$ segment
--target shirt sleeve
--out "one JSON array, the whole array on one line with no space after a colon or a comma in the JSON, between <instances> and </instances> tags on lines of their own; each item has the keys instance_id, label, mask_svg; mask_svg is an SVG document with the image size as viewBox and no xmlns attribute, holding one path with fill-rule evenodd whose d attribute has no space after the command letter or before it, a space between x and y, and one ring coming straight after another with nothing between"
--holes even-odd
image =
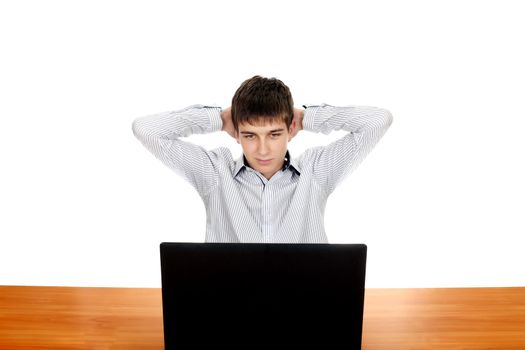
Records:
<instances>
[{"instance_id":1,"label":"shirt sleeve","mask_svg":"<svg viewBox=\"0 0 525 350\"><path fill-rule=\"evenodd\" d=\"M330 194L345 176L352 172L359 165L381 138L390 126L393 120L391 113L384 109L366 106L357 106L337 107L326 104L305 106L305 115L303 121L303 129L314 132L328 134L333 131L342 130L347 131L348 134L326 146L310 149L308 157L311 161L313 175L322 187Z\"/></svg>"},{"instance_id":2,"label":"shirt sleeve","mask_svg":"<svg viewBox=\"0 0 525 350\"><path fill-rule=\"evenodd\" d=\"M202 147L180 139L195 134L203 134L222 130L222 121L220 117L221 108L201 105L193 105L181 110L165 112L138 118L133 121L132 128L134 135L141 141L144 146L167 166L186 179L198 191L201 196L206 196L217 183L217 152L208 151Z\"/></svg>"}]
</instances>

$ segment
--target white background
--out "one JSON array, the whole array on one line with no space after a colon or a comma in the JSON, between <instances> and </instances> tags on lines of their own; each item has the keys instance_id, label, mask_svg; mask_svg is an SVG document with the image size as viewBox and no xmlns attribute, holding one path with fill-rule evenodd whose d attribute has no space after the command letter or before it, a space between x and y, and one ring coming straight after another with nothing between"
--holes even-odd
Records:
<instances>
[{"instance_id":1,"label":"white background","mask_svg":"<svg viewBox=\"0 0 525 350\"><path fill-rule=\"evenodd\" d=\"M331 242L365 242L369 247L367 285L373 287L525 286L523 245L525 196L525 106L525 23L519 1L236 1L20 1L3 1L0 6L0 284L160 287L158 244L162 241L204 241L205 209L194 189L147 152L131 133L131 122L137 117L200 103L227 107L239 83L256 74L279 77L291 88L296 104L317 103L370 105L390 109L395 123L365 161L333 194L326 209L326 227ZM293 156L307 147L328 142L339 135L321 136L303 132L289 145ZM226 144L238 155L241 148L223 132L191 138L209 148Z\"/></svg>"}]
</instances>

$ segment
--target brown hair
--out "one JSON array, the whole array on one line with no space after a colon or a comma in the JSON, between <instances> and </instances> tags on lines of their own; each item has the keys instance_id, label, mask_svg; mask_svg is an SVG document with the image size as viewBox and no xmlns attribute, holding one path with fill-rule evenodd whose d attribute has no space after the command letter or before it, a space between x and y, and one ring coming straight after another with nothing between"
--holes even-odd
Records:
<instances>
[{"instance_id":1,"label":"brown hair","mask_svg":"<svg viewBox=\"0 0 525 350\"><path fill-rule=\"evenodd\" d=\"M237 90L232 99L231 112L232 120L235 130L238 131L239 124L244 123L254 124L266 121L283 120L288 129L292 123L293 115L293 101L290 90L281 80L274 78L266 78L257 75L244 81Z\"/></svg>"}]
</instances>

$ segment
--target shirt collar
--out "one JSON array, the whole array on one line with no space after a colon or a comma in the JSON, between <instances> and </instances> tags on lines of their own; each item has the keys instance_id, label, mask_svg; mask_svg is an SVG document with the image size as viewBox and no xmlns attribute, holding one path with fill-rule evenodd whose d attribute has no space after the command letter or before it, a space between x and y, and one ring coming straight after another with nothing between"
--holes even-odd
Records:
<instances>
[{"instance_id":1,"label":"shirt collar","mask_svg":"<svg viewBox=\"0 0 525 350\"><path fill-rule=\"evenodd\" d=\"M295 160L292 160L291 156L289 153L289 151L287 151L285 157L285 159L282 170L284 171L288 169L289 169L294 172L298 175L300 175L300 172L296 163Z\"/></svg>"},{"instance_id":2,"label":"shirt collar","mask_svg":"<svg viewBox=\"0 0 525 350\"><path fill-rule=\"evenodd\" d=\"M285 171L289 169L298 175L300 175L300 172L298 167L294 160L293 161L290 155L288 150L285 155L284 163L281 171ZM235 178L241 170L242 169L246 167L249 167L248 163L244 155L243 155L235 162L235 166L234 170L233 175Z\"/></svg>"}]
</instances>

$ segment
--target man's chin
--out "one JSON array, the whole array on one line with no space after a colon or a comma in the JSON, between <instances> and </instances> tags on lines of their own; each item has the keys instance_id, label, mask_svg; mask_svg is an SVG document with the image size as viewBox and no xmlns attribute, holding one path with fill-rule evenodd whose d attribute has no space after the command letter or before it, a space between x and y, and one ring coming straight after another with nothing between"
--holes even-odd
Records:
<instances>
[{"instance_id":1,"label":"man's chin","mask_svg":"<svg viewBox=\"0 0 525 350\"><path fill-rule=\"evenodd\" d=\"M256 168L253 169L255 170L262 174L267 178L271 177L272 176L278 171L269 166L267 167L263 166L259 166Z\"/></svg>"}]
</instances>

